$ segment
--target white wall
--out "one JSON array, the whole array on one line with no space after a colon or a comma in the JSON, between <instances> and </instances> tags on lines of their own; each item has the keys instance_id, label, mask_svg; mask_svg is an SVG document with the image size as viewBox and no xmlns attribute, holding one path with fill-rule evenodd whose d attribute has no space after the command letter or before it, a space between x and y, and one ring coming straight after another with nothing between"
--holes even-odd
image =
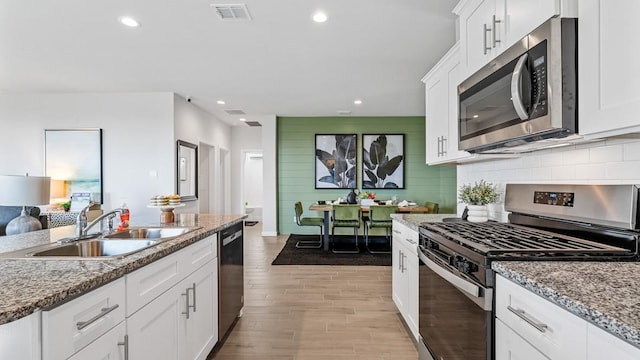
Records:
<instances>
[{"instance_id":1,"label":"white wall","mask_svg":"<svg viewBox=\"0 0 640 360\"><path fill-rule=\"evenodd\" d=\"M242 183L241 179L242 173L243 155L243 151L250 150L257 150L262 151L262 127L250 127L244 124L240 124L232 128L231 168L232 178L238 180L231 183L232 199L235 199L232 203L232 212L237 213L244 213L244 204L242 200ZM262 182L262 175L256 181Z\"/></svg>"},{"instance_id":2,"label":"white wall","mask_svg":"<svg viewBox=\"0 0 640 360\"><path fill-rule=\"evenodd\" d=\"M457 167L458 181L458 189L462 184L471 183L483 179L498 185L501 194L499 203L490 206L491 218L501 221L507 221L507 214L504 210L504 190L507 183L563 183L586 184L640 184L640 140L634 139L610 139L605 141L540 151L524 154L518 158L488 161L461 165ZM458 204L458 214L462 212L465 204Z\"/></svg>"},{"instance_id":3,"label":"white wall","mask_svg":"<svg viewBox=\"0 0 640 360\"><path fill-rule=\"evenodd\" d=\"M173 122L173 93L89 93L47 94L0 94L0 122L2 126L0 133L0 174L19 174L44 175L44 129L85 128L103 128L103 167L104 209L111 209L126 201L131 210L134 224L137 216L158 216L157 210L147 208L148 198L153 195L173 193L174 186L175 152Z\"/></svg>"},{"instance_id":4,"label":"white wall","mask_svg":"<svg viewBox=\"0 0 640 360\"><path fill-rule=\"evenodd\" d=\"M218 149L231 149L231 126L192 103L187 102L182 96L174 95L175 125L175 136L174 140L183 140L197 145L201 142L214 146ZM198 213L199 205L198 201L186 202L186 207L176 209L176 213ZM175 160L175 144L172 149L174 154L173 157ZM214 190L212 196L218 196ZM234 209L233 213L241 213Z\"/></svg>"}]
</instances>

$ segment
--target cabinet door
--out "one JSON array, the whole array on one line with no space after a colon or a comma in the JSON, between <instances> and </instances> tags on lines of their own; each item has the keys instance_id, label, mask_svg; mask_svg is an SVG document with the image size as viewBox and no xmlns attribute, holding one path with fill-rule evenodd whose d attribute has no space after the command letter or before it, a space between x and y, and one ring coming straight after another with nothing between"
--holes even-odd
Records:
<instances>
[{"instance_id":1,"label":"cabinet door","mask_svg":"<svg viewBox=\"0 0 640 360\"><path fill-rule=\"evenodd\" d=\"M396 223L395 221L393 226L392 245L392 297L394 302L401 313L405 313L405 302L407 287L403 268L404 256L402 241L402 232L396 227Z\"/></svg>"},{"instance_id":2,"label":"cabinet door","mask_svg":"<svg viewBox=\"0 0 640 360\"><path fill-rule=\"evenodd\" d=\"M501 51L506 50L511 46L552 17L560 14L560 4L559 0L496 0L496 17L501 22L497 24L499 39L500 41L495 48Z\"/></svg>"},{"instance_id":3,"label":"cabinet door","mask_svg":"<svg viewBox=\"0 0 640 360\"><path fill-rule=\"evenodd\" d=\"M637 20L637 15L640 11L640 2L634 1L625 2L597 0L581 0L579 6L578 39L579 97L580 133L594 138L636 132L640 131L640 119L637 115L637 110L640 106L640 87L635 83L640 77L640 68L637 64L640 54L640 38L634 35L640 33L640 24Z\"/></svg>"},{"instance_id":4,"label":"cabinet door","mask_svg":"<svg viewBox=\"0 0 640 360\"><path fill-rule=\"evenodd\" d=\"M194 306L189 308L190 313L189 317L186 321L185 334L185 351L180 359L190 360L195 359L204 360L213 348L218 339L217 304L218 295L217 290L217 258L203 266L182 283L183 289L195 289L190 291L190 305Z\"/></svg>"},{"instance_id":5,"label":"cabinet door","mask_svg":"<svg viewBox=\"0 0 640 360\"><path fill-rule=\"evenodd\" d=\"M412 254L408 254L407 258L405 259L406 265L407 294L406 313L405 319L416 340L419 339L419 318L418 309L419 305L418 290L419 286L418 273L419 272L417 255Z\"/></svg>"},{"instance_id":6,"label":"cabinet door","mask_svg":"<svg viewBox=\"0 0 640 360\"><path fill-rule=\"evenodd\" d=\"M548 358L543 355L530 344L523 339L511 329L503 323L500 319L496 319L495 324L495 360L547 360Z\"/></svg>"},{"instance_id":7,"label":"cabinet door","mask_svg":"<svg viewBox=\"0 0 640 360\"><path fill-rule=\"evenodd\" d=\"M640 359L640 349L591 324L588 324L587 333L588 342L587 343L587 359L590 360L610 359L621 360L635 360Z\"/></svg>"},{"instance_id":8,"label":"cabinet door","mask_svg":"<svg viewBox=\"0 0 640 360\"><path fill-rule=\"evenodd\" d=\"M493 16L495 13L495 0L477 0L470 1L460 13L459 21L460 23L460 37L462 49L462 55L461 59L463 78L467 77L479 69L493 57L495 52L492 47L492 34L491 32Z\"/></svg>"},{"instance_id":9,"label":"cabinet door","mask_svg":"<svg viewBox=\"0 0 640 360\"><path fill-rule=\"evenodd\" d=\"M74 360L125 360L125 345L126 327L124 321L117 326L71 357L68 360Z\"/></svg>"},{"instance_id":10,"label":"cabinet door","mask_svg":"<svg viewBox=\"0 0 640 360\"><path fill-rule=\"evenodd\" d=\"M449 114L448 97L449 93L446 68L442 68L436 73L425 83L426 105L425 127L426 129L426 160L427 164L439 162L446 154L445 146L448 136L448 127L451 120Z\"/></svg>"},{"instance_id":11,"label":"cabinet door","mask_svg":"<svg viewBox=\"0 0 640 360\"><path fill-rule=\"evenodd\" d=\"M135 360L139 359L170 360L181 359L179 351L179 344L184 325L181 321L186 304L178 286L174 286L151 302L127 319L127 332L129 336L129 349L130 359Z\"/></svg>"}]
</instances>

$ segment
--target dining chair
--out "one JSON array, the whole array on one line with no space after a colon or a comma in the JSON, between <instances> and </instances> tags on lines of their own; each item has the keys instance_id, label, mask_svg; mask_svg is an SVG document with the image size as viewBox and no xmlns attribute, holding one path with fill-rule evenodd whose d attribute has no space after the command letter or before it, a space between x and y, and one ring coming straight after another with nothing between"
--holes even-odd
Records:
<instances>
[{"instance_id":1,"label":"dining chair","mask_svg":"<svg viewBox=\"0 0 640 360\"><path fill-rule=\"evenodd\" d=\"M321 248L323 244L323 232L324 222L323 218L319 217L302 217L303 211L302 203L299 201L295 203L295 212L296 224L299 226L316 226L320 227L320 235L318 240L299 240L296 244L296 248Z\"/></svg>"},{"instance_id":2,"label":"dining chair","mask_svg":"<svg viewBox=\"0 0 640 360\"><path fill-rule=\"evenodd\" d=\"M369 215L365 219L365 225L364 229L365 235L365 246L368 252L373 253L391 253L391 238L392 220L391 215L397 212L397 205L378 205L378 206L369 206ZM371 250L369 238L370 230L374 228L385 228L385 237L388 241L389 247L389 251L377 251Z\"/></svg>"},{"instance_id":3,"label":"dining chair","mask_svg":"<svg viewBox=\"0 0 640 360\"><path fill-rule=\"evenodd\" d=\"M424 207L429 209L429 213L431 214L435 214L439 213L439 204L437 203L427 201L426 203L425 201Z\"/></svg>"},{"instance_id":4,"label":"dining chair","mask_svg":"<svg viewBox=\"0 0 640 360\"><path fill-rule=\"evenodd\" d=\"M333 205L332 224L332 252L337 253L359 253L358 240L358 231L360 227L361 206L358 204L353 205ZM345 250L337 250L335 247L335 227L342 227L353 228L355 240L354 247L352 250L347 249Z\"/></svg>"}]
</instances>

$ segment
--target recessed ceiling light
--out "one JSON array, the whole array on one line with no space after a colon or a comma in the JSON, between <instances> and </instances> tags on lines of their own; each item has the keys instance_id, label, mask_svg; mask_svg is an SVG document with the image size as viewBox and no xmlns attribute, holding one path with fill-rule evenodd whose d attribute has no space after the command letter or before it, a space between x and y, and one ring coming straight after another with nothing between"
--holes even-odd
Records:
<instances>
[{"instance_id":1,"label":"recessed ceiling light","mask_svg":"<svg viewBox=\"0 0 640 360\"><path fill-rule=\"evenodd\" d=\"M225 105L226 104L224 100L219 100L218 99L217 104L221 105Z\"/></svg>"},{"instance_id":2,"label":"recessed ceiling light","mask_svg":"<svg viewBox=\"0 0 640 360\"><path fill-rule=\"evenodd\" d=\"M477 118L480 116L476 114L475 115L474 113L473 118Z\"/></svg>"},{"instance_id":3,"label":"recessed ceiling light","mask_svg":"<svg viewBox=\"0 0 640 360\"><path fill-rule=\"evenodd\" d=\"M354 99L354 104L356 105L360 105L362 104L362 100L358 99L356 99L355 101Z\"/></svg>"},{"instance_id":4,"label":"recessed ceiling light","mask_svg":"<svg viewBox=\"0 0 640 360\"><path fill-rule=\"evenodd\" d=\"M128 16L121 16L120 18L119 16L119 21L123 24L129 27L137 27L139 26L139 22L133 18Z\"/></svg>"},{"instance_id":5,"label":"recessed ceiling light","mask_svg":"<svg viewBox=\"0 0 640 360\"><path fill-rule=\"evenodd\" d=\"M318 23L322 23L327 21L327 16L325 13L318 11L320 12L316 12L313 16L313 21L317 22Z\"/></svg>"},{"instance_id":6,"label":"recessed ceiling light","mask_svg":"<svg viewBox=\"0 0 640 360\"><path fill-rule=\"evenodd\" d=\"M245 118L240 118L239 120L243 122L247 121L246 120Z\"/></svg>"}]
</instances>

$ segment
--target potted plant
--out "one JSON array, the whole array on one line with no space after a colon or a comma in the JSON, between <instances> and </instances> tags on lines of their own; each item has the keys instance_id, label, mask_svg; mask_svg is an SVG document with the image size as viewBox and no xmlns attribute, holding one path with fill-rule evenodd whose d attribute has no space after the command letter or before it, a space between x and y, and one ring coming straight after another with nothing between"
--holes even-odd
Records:
<instances>
[{"instance_id":1,"label":"potted plant","mask_svg":"<svg viewBox=\"0 0 640 360\"><path fill-rule=\"evenodd\" d=\"M65 212L69 212L70 211L71 203L70 201L66 201L68 202L64 202L59 205L63 208L63 209Z\"/></svg>"},{"instance_id":2,"label":"potted plant","mask_svg":"<svg viewBox=\"0 0 640 360\"><path fill-rule=\"evenodd\" d=\"M488 219L488 213L487 204L494 203L498 198L495 185L488 183L483 180L481 180L473 185L469 184L462 185L459 190L459 197L462 203L466 203L469 211L467 220L471 222L486 222Z\"/></svg>"}]
</instances>

